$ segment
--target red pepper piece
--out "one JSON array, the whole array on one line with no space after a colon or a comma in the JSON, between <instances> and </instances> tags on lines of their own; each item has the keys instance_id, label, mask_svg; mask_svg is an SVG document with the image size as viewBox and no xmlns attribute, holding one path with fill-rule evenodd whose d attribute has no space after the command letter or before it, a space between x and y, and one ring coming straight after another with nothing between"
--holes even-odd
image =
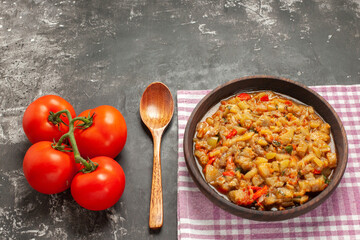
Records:
<instances>
[{"instance_id":1,"label":"red pepper piece","mask_svg":"<svg viewBox=\"0 0 360 240\"><path fill-rule=\"evenodd\" d=\"M286 105L291 106L292 106L293 103L291 101L287 100L285 102Z\"/></svg>"},{"instance_id":2,"label":"red pepper piece","mask_svg":"<svg viewBox=\"0 0 360 240\"><path fill-rule=\"evenodd\" d=\"M225 171L227 172L223 172L223 176L233 176L236 174L232 171Z\"/></svg>"},{"instance_id":3,"label":"red pepper piece","mask_svg":"<svg viewBox=\"0 0 360 240\"><path fill-rule=\"evenodd\" d=\"M215 160L215 157L210 157L208 162L207 165L211 165Z\"/></svg>"},{"instance_id":4,"label":"red pepper piece","mask_svg":"<svg viewBox=\"0 0 360 240\"><path fill-rule=\"evenodd\" d=\"M253 200L255 200L262 196L263 195L267 193L268 189L267 185L264 186L264 187L257 191L253 194Z\"/></svg>"},{"instance_id":5,"label":"red pepper piece","mask_svg":"<svg viewBox=\"0 0 360 240\"><path fill-rule=\"evenodd\" d=\"M244 189L242 190L246 193L245 194L243 198L238 200L237 203L239 205L245 206L250 205L254 202L254 200L250 198L249 191Z\"/></svg>"},{"instance_id":6,"label":"red pepper piece","mask_svg":"<svg viewBox=\"0 0 360 240\"><path fill-rule=\"evenodd\" d=\"M227 189L222 188L224 187L217 187L217 190L221 193L226 194L230 191Z\"/></svg>"},{"instance_id":7,"label":"red pepper piece","mask_svg":"<svg viewBox=\"0 0 360 240\"><path fill-rule=\"evenodd\" d=\"M231 138L237 134L237 133L236 129L233 129L226 137L227 139Z\"/></svg>"},{"instance_id":8,"label":"red pepper piece","mask_svg":"<svg viewBox=\"0 0 360 240\"><path fill-rule=\"evenodd\" d=\"M316 169L312 172L315 174L321 174L321 171L320 171Z\"/></svg>"},{"instance_id":9,"label":"red pepper piece","mask_svg":"<svg viewBox=\"0 0 360 240\"><path fill-rule=\"evenodd\" d=\"M257 191L261 189L261 187L255 186L248 186L248 188L254 190L252 191Z\"/></svg>"},{"instance_id":10,"label":"red pepper piece","mask_svg":"<svg viewBox=\"0 0 360 240\"><path fill-rule=\"evenodd\" d=\"M269 101L269 99L268 95L265 95L261 97L260 100L264 102L265 101Z\"/></svg>"},{"instance_id":11,"label":"red pepper piece","mask_svg":"<svg viewBox=\"0 0 360 240\"><path fill-rule=\"evenodd\" d=\"M251 96L249 94L245 93L242 93L238 95L239 99L242 101L246 101L251 99Z\"/></svg>"}]
</instances>

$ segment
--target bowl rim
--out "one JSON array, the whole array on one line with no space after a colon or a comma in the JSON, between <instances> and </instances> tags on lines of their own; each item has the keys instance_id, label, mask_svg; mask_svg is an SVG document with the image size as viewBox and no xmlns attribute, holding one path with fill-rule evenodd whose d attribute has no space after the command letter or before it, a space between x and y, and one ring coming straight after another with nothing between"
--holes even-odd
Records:
<instances>
[{"instance_id":1,"label":"bowl rim","mask_svg":"<svg viewBox=\"0 0 360 240\"><path fill-rule=\"evenodd\" d=\"M346 133L343 125L338 115L330 104L321 96L316 92L305 85L286 78L267 75L256 75L252 76L248 76L235 79L222 84L214 89L205 96L200 101L193 110L187 122L184 133L183 149L185 161L189 172L193 180L202 193L211 201L219 207L235 215L252 220L265 221L278 221L293 218L304 214L316 208L332 194L339 184L344 174L348 160L348 142ZM219 91L223 88L241 81L256 80L265 79L281 81L295 85L304 89L324 103L331 112L341 130L342 142L342 146L344 153L341 157L343 160L343 164L337 166L337 169L329 186L315 197L302 205L280 211L261 211L251 209L237 205L222 196L207 183L202 175L199 171L193 151L193 145L192 139L195 133L191 135L191 138L186 136L190 134L190 126L199 109ZM208 112L214 104L205 111ZM187 146L192 146L189 150ZM237 92L241 92L240 88ZM339 163L339 155L338 158Z\"/></svg>"}]
</instances>

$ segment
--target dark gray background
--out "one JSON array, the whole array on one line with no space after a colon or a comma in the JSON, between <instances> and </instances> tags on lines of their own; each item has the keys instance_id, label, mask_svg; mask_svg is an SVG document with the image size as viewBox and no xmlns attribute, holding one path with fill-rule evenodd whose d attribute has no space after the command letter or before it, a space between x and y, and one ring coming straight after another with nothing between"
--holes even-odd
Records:
<instances>
[{"instance_id":1,"label":"dark gray background","mask_svg":"<svg viewBox=\"0 0 360 240\"><path fill-rule=\"evenodd\" d=\"M176 210L177 146L177 111L163 139L162 152L162 170L164 197L164 225L161 231L153 233L148 230L148 219L152 164L152 141L141 122L138 109L141 95L147 85L154 81L161 81L167 84L175 98L177 89L211 89L232 79L248 75L267 74L285 77L310 85L341 84L360 84L360 1L318 0L235 0L225 1L195 0L182 1L108 0L80 1L0 0L0 213L0 239L7 239L169 239L175 239L177 226ZM57 94L68 100L79 113L86 109L105 104L114 106L122 112L128 124L128 138L125 148L116 159L123 167L127 178L126 189L120 201L109 210L98 212L85 211L73 201L69 191L51 196L43 195L32 190L25 180L22 170L22 160L29 145L21 126L23 112L31 101L45 94Z\"/></svg>"}]
</instances>

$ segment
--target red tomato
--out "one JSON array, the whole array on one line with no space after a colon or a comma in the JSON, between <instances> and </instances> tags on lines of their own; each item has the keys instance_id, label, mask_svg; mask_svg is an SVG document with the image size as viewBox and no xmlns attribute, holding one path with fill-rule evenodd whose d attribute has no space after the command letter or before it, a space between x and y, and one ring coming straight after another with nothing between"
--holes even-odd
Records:
<instances>
[{"instance_id":1,"label":"red tomato","mask_svg":"<svg viewBox=\"0 0 360 240\"><path fill-rule=\"evenodd\" d=\"M31 143L35 143L41 141L48 141L59 140L60 137L68 131L68 127L63 124L57 126L48 120L49 113L50 111L54 113L66 109L70 111L72 117L75 117L76 115L75 111L71 104L64 99L58 96L52 95L47 95L41 97L37 99L28 106L24 114L23 119L23 128L26 135ZM60 118L67 124L69 123L67 117L63 116Z\"/></svg>"},{"instance_id":2,"label":"red tomato","mask_svg":"<svg viewBox=\"0 0 360 240\"><path fill-rule=\"evenodd\" d=\"M127 133L127 128L125 120L122 114L114 107L106 105L103 105L83 112L78 116L82 117L86 117L95 113L93 117L93 124L89 128L83 129L75 129L75 137L80 154L84 158L91 158L99 156L105 156L115 158L121 151L126 143Z\"/></svg>"},{"instance_id":3,"label":"red tomato","mask_svg":"<svg viewBox=\"0 0 360 240\"><path fill-rule=\"evenodd\" d=\"M51 147L52 142L44 141L36 143L29 148L25 155L23 163L23 168L24 174L31 187L40 192L46 194L52 194L59 193L69 188L76 171L75 161L72 154L63 152L56 150Z\"/></svg>"},{"instance_id":4,"label":"red tomato","mask_svg":"<svg viewBox=\"0 0 360 240\"><path fill-rule=\"evenodd\" d=\"M116 161L111 158L102 156L91 159L94 162L99 164L96 170L90 173L81 173L76 174L71 184L71 193L75 201L81 206L87 209L97 211L106 209L114 205L119 200L123 193L125 186L126 179L122 168Z\"/></svg>"}]
</instances>

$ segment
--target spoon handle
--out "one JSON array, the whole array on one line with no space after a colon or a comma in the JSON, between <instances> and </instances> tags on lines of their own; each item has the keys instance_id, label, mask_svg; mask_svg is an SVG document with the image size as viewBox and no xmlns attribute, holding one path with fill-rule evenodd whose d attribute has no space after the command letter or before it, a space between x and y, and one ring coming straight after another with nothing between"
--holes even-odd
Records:
<instances>
[{"instance_id":1,"label":"spoon handle","mask_svg":"<svg viewBox=\"0 0 360 240\"><path fill-rule=\"evenodd\" d=\"M161 143L162 131L156 131L156 130L152 132L154 145L153 171L152 176L152 182L151 197L150 204L149 227L152 229L157 229L162 227L163 223L163 198L162 189L161 170L161 166L160 151Z\"/></svg>"}]
</instances>

